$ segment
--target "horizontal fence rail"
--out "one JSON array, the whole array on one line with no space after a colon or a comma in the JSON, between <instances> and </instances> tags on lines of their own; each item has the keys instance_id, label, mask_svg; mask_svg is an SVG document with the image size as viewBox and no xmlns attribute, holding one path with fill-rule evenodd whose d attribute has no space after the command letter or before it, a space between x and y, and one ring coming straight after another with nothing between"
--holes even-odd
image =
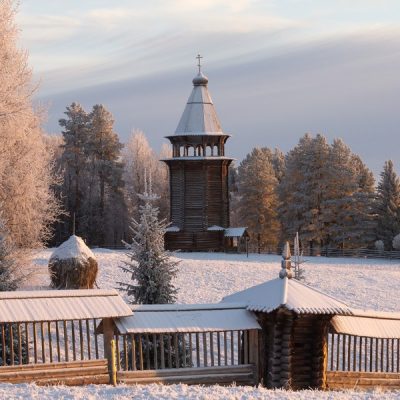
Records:
<instances>
[{"instance_id":1,"label":"horizontal fence rail","mask_svg":"<svg viewBox=\"0 0 400 400\"><path fill-rule=\"evenodd\" d=\"M28 364L63 362L82 360L91 360L104 358L103 342L102 335L97 335L95 332L100 321L93 319L86 319L82 320L47 321L37 322L5 323L0 324L0 367Z\"/></svg>"},{"instance_id":2,"label":"horizontal fence rail","mask_svg":"<svg viewBox=\"0 0 400 400\"><path fill-rule=\"evenodd\" d=\"M328 333L328 371L360 372L400 373L400 339L394 339L362 337L344 334Z\"/></svg>"},{"instance_id":3,"label":"horizontal fence rail","mask_svg":"<svg viewBox=\"0 0 400 400\"><path fill-rule=\"evenodd\" d=\"M134 371L173 368L197 368L240 365L249 363L249 331L245 330L235 331L188 333L136 334L116 335L117 359L117 370Z\"/></svg>"}]
</instances>

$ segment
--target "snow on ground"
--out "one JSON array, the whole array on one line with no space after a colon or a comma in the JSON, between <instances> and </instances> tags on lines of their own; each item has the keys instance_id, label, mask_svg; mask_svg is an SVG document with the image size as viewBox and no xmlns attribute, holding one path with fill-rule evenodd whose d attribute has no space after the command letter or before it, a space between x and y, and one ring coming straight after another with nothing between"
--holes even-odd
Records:
<instances>
[{"instance_id":1,"label":"snow on ground","mask_svg":"<svg viewBox=\"0 0 400 400\"><path fill-rule=\"evenodd\" d=\"M400 286L400 260L386 260L341 258L309 257L304 265L306 283L355 307L391 311L400 311L400 300L398 294ZM250 254L248 258L244 254L204 253L179 253L176 257L180 260L178 276L175 283L178 290L178 303L196 303L219 302L224 296L268 280L277 277L280 269L281 256ZM103 249L92 250L99 261L99 276L97 282L100 288L118 288L117 281L127 281L130 276L119 268L127 258L124 251L119 251ZM53 249L47 249L39 252L34 259L35 264L34 275L26 285L27 289L47 288L50 282L47 270L48 261Z\"/></svg>"},{"instance_id":2,"label":"snow on ground","mask_svg":"<svg viewBox=\"0 0 400 400\"><path fill-rule=\"evenodd\" d=\"M353 391L333 392L304 391L300 392L271 391L262 388L213 386L209 387L178 385L167 386L159 385L131 386L119 386L115 388L103 385L72 388L59 387L45 388L34 385L12 385L0 384L0 398L17 399L95 399L99 398L116 399L234 399L294 399L298 400L313 399L400 399L400 391L388 393L380 392L357 392ZM398 294L400 286L400 261L365 259L310 257L304 265L306 283L323 291L355 307L400 312L400 300ZM224 296L268 280L277 277L280 269L281 256L250 254L248 259L245 254L201 253L180 253L175 255L180 260L179 271L175 284L179 290L178 303L196 303L219 302ZM116 251L104 249L93 250L99 264L98 284L100 288L118 288L117 282L131 278L118 267L127 259L124 251ZM47 264L53 249L46 249L37 253L34 260L33 274L25 286L26 289L47 289L50 282L47 271Z\"/></svg>"},{"instance_id":3,"label":"snow on ground","mask_svg":"<svg viewBox=\"0 0 400 400\"><path fill-rule=\"evenodd\" d=\"M192 400L196 399L209 400L256 400L260 399L279 400L285 399L290 400L391 400L400 398L400 392L393 393L377 391L365 393L348 391L338 392L322 392L309 390L294 392L279 390L267 390L262 388L244 387L198 386L176 385L159 385L155 384L139 386L127 386L123 385L116 387L104 385L89 385L85 387L67 387L63 386L53 387L42 387L31 384L0 384L0 399L21 399L53 400L82 399L95 400L99 399L116 400L150 400L187 399Z\"/></svg>"}]
</instances>

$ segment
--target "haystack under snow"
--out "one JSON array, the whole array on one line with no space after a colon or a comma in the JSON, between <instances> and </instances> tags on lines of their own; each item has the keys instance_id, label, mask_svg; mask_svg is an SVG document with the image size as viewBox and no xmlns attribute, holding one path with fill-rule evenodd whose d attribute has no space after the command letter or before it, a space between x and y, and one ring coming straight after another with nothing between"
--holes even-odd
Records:
<instances>
[{"instance_id":1,"label":"haystack under snow","mask_svg":"<svg viewBox=\"0 0 400 400\"><path fill-rule=\"evenodd\" d=\"M93 288L96 280L98 269L98 263L93 253L84 242L83 239L73 234L69 239L60 245L53 253L50 258L48 267L51 280L51 286L57 289L89 289Z\"/></svg>"}]
</instances>

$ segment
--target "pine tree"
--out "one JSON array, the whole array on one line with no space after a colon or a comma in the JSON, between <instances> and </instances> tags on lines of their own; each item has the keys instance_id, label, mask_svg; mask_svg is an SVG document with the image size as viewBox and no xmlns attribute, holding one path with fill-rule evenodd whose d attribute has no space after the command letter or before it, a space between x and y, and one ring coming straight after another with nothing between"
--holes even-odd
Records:
<instances>
[{"instance_id":1,"label":"pine tree","mask_svg":"<svg viewBox=\"0 0 400 400\"><path fill-rule=\"evenodd\" d=\"M318 134L314 139L311 135L307 134L300 139L298 145L286 155L286 166L284 175L278 189L281 206L279 210L283 231L284 239L293 239L298 231L303 246L307 244L311 249L316 245L318 246L324 243L326 236L322 215L322 211L321 207L325 192L325 184L323 176L325 166L329 152L329 147L324 136Z\"/></svg>"},{"instance_id":2,"label":"pine tree","mask_svg":"<svg viewBox=\"0 0 400 400\"><path fill-rule=\"evenodd\" d=\"M274 154L269 148L255 148L241 163L238 168L237 181L238 190L235 205L239 223L247 227L253 243L257 242L259 236L261 241L260 245L269 250L275 250L278 244L280 235L280 226L277 213L278 203L277 189L278 181L274 167Z\"/></svg>"},{"instance_id":3,"label":"pine tree","mask_svg":"<svg viewBox=\"0 0 400 400\"><path fill-rule=\"evenodd\" d=\"M392 240L400 231L400 181L394 169L393 162L390 160L385 162L383 170L380 175L380 180L377 189L377 200L376 204L377 220L377 235L378 239L383 240L386 250L392 250Z\"/></svg>"},{"instance_id":4,"label":"pine tree","mask_svg":"<svg viewBox=\"0 0 400 400\"><path fill-rule=\"evenodd\" d=\"M335 139L329 149L329 153L323 174L325 183L325 189L324 198L321 204L322 216L326 233L325 243L333 247L348 248L360 247L373 243L374 239L373 206L374 182L372 174L365 166L359 157L353 154L349 147L345 145L341 139Z\"/></svg>"},{"instance_id":5,"label":"pine tree","mask_svg":"<svg viewBox=\"0 0 400 400\"><path fill-rule=\"evenodd\" d=\"M117 208L121 213L125 214L125 201L122 189L124 185L122 180L123 166L120 160L120 154L123 146L119 141L118 135L114 132L113 127L114 120L111 113L102 105L94 105L92 111L89 116L89 134L87 148L87 155L91 168L93 180L96 187L89 190L88 194L86 214L92 214L88 226L88 235L91 241L101 246L106 244L106 236L112 238L119 235L119 240L124 239L121 235L121 227L115 226L110 226L107 222L112 222L105 219L108 211ZM110 198L112 198L112 203L110 204Z\"/></svg>"},{"instance_id":6,"label":"pine tree","mask_svg":"<svg viewBox=\"0 0 400 400\"><path fill-rule=\"evenodd\" d=\"M92 175L88 174L88 170L87 166L88 162L89 124L89 116L80 104L73 102L64 113L68 117L59 120L59 125L65 129L62 132L64 140L62 159L62 163L64 171L64 181L62 191L64 199L64 207L69 215L67 216L69 225L64 233L66 239L72 232L72 218L68 218L75 214L76 231L81 236L86 236L83 227L85 215L82 209L82 205L84 196L84 192Z\"/></svg>"},{"instance_id":7,"label":"pine tree","mask_svg":"<svg viewBox=\"0 0 400 400\"><path fill-rule=\"evenodd\" d=\"M122 268L131 275L131 282L127 283L120 282L121 287L131 298L131 303L144 304L159 304L174 303L177 291L173 284L173 279L176 275L178 262L172 261L170 257L170 253L164 249L164 233L167 226L164 220L158 220L159 209L153 206L153 202L158 198L152 192L151 187L149 193L145 187L144 193L138 197L145 203L140 206L140 221L132 220L131 228L133 235L132 243L127 245L129 261Z\"/></svg>"}]
</instances>

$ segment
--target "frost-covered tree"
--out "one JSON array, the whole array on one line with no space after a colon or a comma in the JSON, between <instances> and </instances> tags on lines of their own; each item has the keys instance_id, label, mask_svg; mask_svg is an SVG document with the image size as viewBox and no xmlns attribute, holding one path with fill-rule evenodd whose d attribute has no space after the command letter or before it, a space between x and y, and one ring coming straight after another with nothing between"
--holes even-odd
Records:
<instances>
[{"instance_id":1,"label":"frost-covered tree","mask_svg":"<svg viewBox=\"0 0 400 400\"><path fill-rule=\"evenodd\" d=\"M377 213L377 237L384 242L386 250L391 250L393 237L400 232L400 181L394 169L393 162L390 160L384 163L384 168L380 175L380 180L378 184L377 191L376 211Z\"/></svg>"},{"instance_id":2,"label":"frost-covered tree","mask_svg":"<svg viewBox=\"0 0 400 400\"><path fill-rule=\"evenodd\" d=\"M328 156L323 173L323 179L325 183L325 191L321 205L321 212L325 228L325 243L335 247L360 247L374 242L374 214L373 210L374 188L374 182L372 174L362 162L360 158L352 153L349 147L340 139L335 139L329 150Z\"/></svg>"},{"instance_id":3,"label":"frost-covered tree","mask_svg":"<svg viewBox=\"0 0 400 400\"><path fill-rule=\"evenodd\" d=\"M323 178L323 173L329 152L329 146L324 136L318 134L314 139L311 135L307 134L300 139L297 146L288 153L286 157L286 165L284 175L279 186L280 210L280 217L282 225L284 238L292 238L299 232L300 240L304 245L307 244L311 249L316 245L322 245L326 234L324 227L321 205L326 191L326 183Z\"/></svg>"},{"instance_id":4,"label":"frost-covered tree","mask_svg":"<svg viewBox=\"0 0 400 400\"><path fill-rule=\"evenodd\" d=\"M160 197L154 202L159 208L161 218L167 218L169 210L169 192L168 169L165 163L161 162L160 159L171 157L171 150L170 146L163 146L159 157L152 149L143 131L135 130L131 135L123 150L124 174L124 178L126 185L127 200L130 217L137 219L140 217L139 212L140 199L138 194L143 193L145 185L144 179L145 171L153 177L153 190Z\"/></svg>"},{"instance_id":5,"label":"frost-covered tree","mask_svg":"<svg viewBox=\"0 0 400 400\"><path fill-rule=\"evenodd\" d=\"M22 279L20 270L19 261L18 251L13 244L7 230L2 214L0 209L0 291L13 291L17 289L20 284Z\"/></svg>"},{"instance_id":6,"label":"frost-covered tree","mask_svg":"<svg viewBox=\"0 0 400 400\"><path fill-rule=\"evenodd\" d=\"M8 232L1 210L0 211L0 291L13 291L17 289L21 283L23 278L21 274L19 250L14 246ZM0 333L0 365L11 365L11 357L12 355L10 347L10 324L6 324L5 329ZM26 359L26 345L25 336L24 332L22 342L18 337L18 330L16 324L12 324L13 328L13 343L14 349L18 349L18 346L22 343L21 354L23 359L20 359L19 352L14 350L14 357L13 362L17 364L23 363ZM5 350L3 348L3 343L7 344ZM4 333L4 338L1 337Z\"/></svg>"},{"instance_id":7,"label":"frost-covered tree","mask_svg":"<svg viewBox=\"0 0 400 400\"><path fill-rule=\"evenodd\" d=\"M128 296L131 296L131 302L141 304L155 304L174 303L177 291L174 286L173 280L177 273L177 262L172 260L169 252L164 249L164 233L167 225L164 219L160 221L158 217L159 211L152 203L158 198L152 192L150 183L150 190L148 193L146 186L143 193L138 197L145 203L140 206L140 221L132 219L131 228L133 234L132 243L127 244L129 261L121 268L131 275L131 281L127 283L120 282L121 289L127 292Z\"/></svg>"},{"instance_id":8,"label":"frost-covered tree","mask_svg":"<svg viewBox=\"0 0 400 400\"><path fill-rule=\"evenodd\" d=\"M396 235L393 239L392 243L392 247L396 250L400 250L400 233Z\"/></svg>"},{"instance_id":9,"label":"frost-covered tree","mask_svg":"<svg viewBox=\"0 0 400 400\"><path fill-rule=\"evenodd\" d=\"M232 206L236 209L238 223L247 227L253 243L257 242L259 236L261 240L261 246L270 250L275 250L280 238L280 226L278 218L278 198L277 191L278 181L274 167L274 162L276 153L267 148L255 148L240 164L238 168L237 179L237 192L236 197L237 199Z\"/></svg>"},{"instance_id":10,"label":"frost-covered tree","mask_svg":"<svg viewBox=\"0 0 400 400\"><path fill-rule=\"evenodd\" d=\"M357 155L353 154L349 148L339 139L334 140L332 145L328 144L325 137L318 135L314 138L309 135L305 135L294 149L287 154L286 161L286 168L279 189L281 206L280 214L285 238L291 238L298 230L301 242L311 248L315 246L352 247L358 247L372 244L374 240L374 180L372 174Z\"/></svg>"},{"instance_id":11,"label":"frost-covered tree","mask_svg":"<svg viewBox=\"0 0 400 400\"><path fill-rule=\"evenodd\" d=\"M51 233L50 227L58 213L58 206L51 188L54 181L52 160L45 144L41 124L42 114L39 110L35 110L32 105L32 97L35 91L35 87L32 82L32 72L28 65L27 52L18 48L18 31L14 21L16 12L15 3L11 0L2 0L0 10L0 160L0 200L8 231L13 244L18 248L34 248L43 244L49 237Z\"/></svg>"}]
</instances>

